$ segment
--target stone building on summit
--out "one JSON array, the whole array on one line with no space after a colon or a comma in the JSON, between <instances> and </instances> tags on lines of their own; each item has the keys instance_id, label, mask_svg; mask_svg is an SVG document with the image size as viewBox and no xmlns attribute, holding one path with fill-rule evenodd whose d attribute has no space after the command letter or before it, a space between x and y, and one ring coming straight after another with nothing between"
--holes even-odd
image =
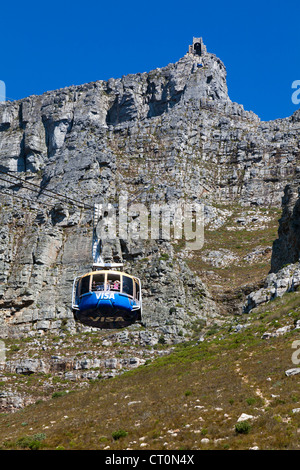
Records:
<instances>
[{"instance_id":1,"label":"stone building on summit","mask_svg":"<svg viewBox=\"0 0 300 470\"><path fill-rule=\"evenodd\" d=\"M189 46L189 53L192 54L200 56L207 52L206 47L203 42L203 39L201 38L195 38L194 36L193 40L193 44Z\"/></svg>"}]
</instances>

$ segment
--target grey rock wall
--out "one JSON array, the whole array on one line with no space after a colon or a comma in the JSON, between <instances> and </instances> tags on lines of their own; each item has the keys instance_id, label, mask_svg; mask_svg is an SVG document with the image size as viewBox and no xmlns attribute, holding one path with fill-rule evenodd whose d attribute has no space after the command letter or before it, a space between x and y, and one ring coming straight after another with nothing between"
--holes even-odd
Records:
<instances>
[{"instance_id":1,"label":"grey rock wall","mask_svg":"<svg viewBox=\"0 0 300 470\"><path fill-rule=\"evenodd\" d=\"M70 305L73 277L91 268L92 210L88 208L95 202L108 201L115 203L122 189L133 196L141 191L150 180L151 187L138 198L142 203L188 201L205 202L207 214L213 213L215 203L251 205L280 205L284 187L293 180L299 169L300 141L299 137L300 117L299 111L289 118L262 123L258 116L229 99L226 81L226 70L222 61L213 54L204 53L199 68L199 57L188 54L175 63L149 72L71 87L0 105L0 161L1 193L0 236L0 324L2 335L25 335L31 330L41 332L67 325L71 329L75 327ZM168 334L184 334L198 322L213 322L218 320L218 308L203 283L186 267L185 254L180 258L169 242L133 243L123 240L120 246L127 271L136 273L143 281L145 314L144 323ZM16 176L36 185L34 193L9 174ZM168 261L159 258L168 252ZM62 196L56 198L49 190Z\"/></svg>"},{"instance_id":2,"label":"grey rock wall","mask_svg":"<svg viewBox=\"0 0 300 470\"><path fill-rule=\"evenodd\" d=\"M298 262L300 257L300 196L299 194L300 182L298 174L293 183L286 186L282 200L282 215L279 221L278 238L274 241L273 246L271 265L271 272L278 272L284 265Z\"/></svg>"}]
</instances>

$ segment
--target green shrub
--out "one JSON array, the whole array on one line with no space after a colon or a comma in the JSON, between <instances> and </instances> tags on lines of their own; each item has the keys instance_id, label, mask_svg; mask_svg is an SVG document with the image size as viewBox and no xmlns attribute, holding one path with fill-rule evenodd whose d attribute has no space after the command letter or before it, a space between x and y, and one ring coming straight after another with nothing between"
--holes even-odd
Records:
<instances>
[{"instance_id":1,"label":"green shrub","mask_svg":"<svg viewBox=\"0 0 300 470\"><path fill-rule=\"evenodd\" d=\"M128 434L129 433L124 430L119 430L112 433L113 440L114 439L115 440L121 439L119 438L126 437L128 435Z\"/></svg>"},{"instance_id":2,"label":"green shrub","mask_svg":"<svg viewBox=\"0 0 300 470\"><path fill-rule=\"evenodd\" d=\"M161 335L158 340L158 343L162 345L163 345L167 342L166 341L163 335Z\"/></svg>"},{"instance_id":3,"label":"green shrub","mask_svg":"<svg viewBox=\"0 0 300 470\"><path fill-rule=\"evenodd\" d=\"M19 439L18 439L16 443L19 448L25 449L27 448L31 450L38 450L42 447L42 442L46 437L47 436L43 433L39 433L32 436L26 436Z\"/></svg>"},{"instance_id":4,"label":"green shrub","mask_svg":"<svg viewBox=\"0 0 300 470\"><path fill-rule=\"evenodd\" d=\"M254 398L248 398L246 401L249 406L252 405L254 405L256 403L256 399Z\"/></svg>"},{"instance_id":5,"label":"green shrub","mask_svg":"<svg viewBox=\"0 0 300 470\"><path fill-rule=\"evenodd\" d=\"M61 392L55 392L52 394L52 398L56 398L61 397L67 394L69 392L63 391L59 391Z\"/></svg>"},{"instance_id":6,"label":"green shrub","mask_svg":"<svg viewBox=\"0 0 300 470\"><path fill-rule=\"evenodd\" d=\"M244 434L248 434L250 432L251 426L249 422L247 421L243 421L236 423L235 430L237 433Z\"/></svg>"}]
</instances>

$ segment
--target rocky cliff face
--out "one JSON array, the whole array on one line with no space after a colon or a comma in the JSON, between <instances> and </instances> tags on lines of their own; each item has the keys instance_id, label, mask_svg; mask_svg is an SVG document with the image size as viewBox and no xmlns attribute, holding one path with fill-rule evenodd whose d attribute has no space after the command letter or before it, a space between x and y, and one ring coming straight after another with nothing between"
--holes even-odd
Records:
<instances>
[{"instance_id":1,"label":"rocky cliff face","mask_svg":"<svg viewBox=\"0 0 300 470\"><path fill-rule=\"evenodd\" d=\"M205 203L206 224L213 222L218 227L227 213L216 208L218 204L260 207L280 205L284 187L292 181L300 168L299 111L289 118L263 123L254 113L245 111L241 105L231 102L227 91L225 66L214 54L204 53L202 58L188 53L176 63L150 72L71 87L0 105L1 234L0 241L0 323L2 336L27 334L31 331L56 330L63 325L73 329L75 325L70 306L73 277L90 269L92 262L92 244L93 202L109 201L115 203L121 190L134 197L141 192L138 200L146 204L175 202L181 200ZM143 281L144 307L144 322L146 326L158 328L166 335L184 335L198 323L211 324L220 320L220 310L202 280L185 264L193 254L167 240L138 242L120 240L117 250L122 257L127 271L136 273Z\"/></svg>"},{"instance_id":2,"label":"rocky cliff face","mask_svg":"<svg viewBox=\"0 0 300 470\"><path fill-rule=\"evenodd\" d=\"M282 216L279 222L278 239L274 241L271 265L272 272L278 272L284 265L297 263L299 261L300 253L300 207L299 190L300 184L299 175L297 175L293 182L285 187L284 194L282 201Z\"/></svg>"}]
</instances>

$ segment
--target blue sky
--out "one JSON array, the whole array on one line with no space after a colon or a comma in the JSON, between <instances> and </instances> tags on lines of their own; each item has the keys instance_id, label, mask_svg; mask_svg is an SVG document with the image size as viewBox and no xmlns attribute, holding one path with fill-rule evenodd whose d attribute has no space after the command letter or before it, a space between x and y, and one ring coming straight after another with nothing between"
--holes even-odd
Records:
<instances>
[{"instance_id":1,"label":"blue sky","mask_svg":"<svg viewBox=\"0 0 300 470\"><path fill-rule=\"evenodd\" d=\"M229 94L232 100L244 105L245 109L254 111L263 121L290 116L299 106L292 103L292 83L300 78L300 2L295 0L277 1L253 0L248 3L234 0L206 2L192 0L188 2L153 0L149 2L115 0L114 2L89 0L84 2L55 0L50 2L32 1L16 1L0 5L0 29L1 43L0 80L5 81L7 98L17 99L51 90L98 80L106 80L112 77L117 78L130 73L145 72L176 61L186 53L193 36L202 36L209 52L216 54L226 64Z\"/></svg>"}]
</instances>

